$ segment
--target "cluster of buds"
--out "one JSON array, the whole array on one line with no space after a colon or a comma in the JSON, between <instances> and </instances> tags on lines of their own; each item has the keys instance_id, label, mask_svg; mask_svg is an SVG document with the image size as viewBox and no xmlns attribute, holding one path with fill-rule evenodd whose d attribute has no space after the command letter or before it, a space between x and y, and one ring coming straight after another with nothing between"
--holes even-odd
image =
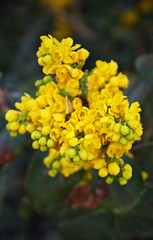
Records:
<instances>
[{"instance_id":1,"label":"cluster of buds","mask_svg":"<svg viewBox=\"0 0 153 240\"><path fill-rule=\"evenodd\" d=\"M122 89L127 87L129 82L127 76L121 73L117 73L118 65L112 60L108 63L100 60L96 61L96 66L90 71L83 71L82 68L89 54L87 50L83 48L80 49L80 44L73 45L73 40L69 38L64 39L60 42L50 35L41 37L42 42L37 53L38 59L38 63L43 66L44 78L36 81L35 85L37 88L36 99L27 94L21 98L21 103L15 103L17 110L9 110L6 114L6 120L8 121L7 128L12 137L29 132L33 141L32 146L35 150L49 151L48 156L44 158L44 163L48 169L49 176L54 177L59 172L67 177L82 169L88 172L95 168L98 172L98 176L104 178L109 185L114 181L118 181L121 185L125 185L132 176L132 169L130 165L125 163L121 157L129 152L134 142L141 139L142 131L142 126L140 120L140 113L141 109L138 102L135 102L130 105L127 98L123 94Z\"/></svg>"}]
</instances>

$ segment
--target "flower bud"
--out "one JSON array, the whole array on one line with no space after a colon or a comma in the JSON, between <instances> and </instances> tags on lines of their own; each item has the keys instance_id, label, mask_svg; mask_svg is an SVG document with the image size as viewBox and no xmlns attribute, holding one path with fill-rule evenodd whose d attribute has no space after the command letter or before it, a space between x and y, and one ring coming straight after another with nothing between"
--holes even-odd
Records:
<instances>
[{"instance_id":1,"label":"flower bud","mask_svg":"<svg viewBox=\"0 0 153 240\"><path fill-rule=\"evenodd\" d=\"M116 125L115 123L114 130L115 133L120 133L120 130L122 126L121 123L117 123Z\"/></svg>"},{"instance_id":2,"label":"flower bud","mask_svg":"<svg viewBox=\"0 0 153 240\"><path fill-rule=\"evenodd\" d=\"M73 163L78 166L79 164L80 166L81 161L80 157L77 155L73 158Z\"/></svg>"},{"instance_id":3,"label":"flower bud","mask_svg":"<svg viewBox=\"0 0 153 240\"><path fill-rule=\"evenodd\" d=\"M76 154L76 152L74 148L70 148L72 149L67 150L66 155L70 158L74 158Z\"/></svg>"},{"instance_id":4,"label":"flower bud","mask_svg":"<svg viewBox=\"0 0 153 240\"><path fill-rule=\"evenodd\" d=\"M121 134L123 135L127 135L128 134L130 129L128 129L130 128L125 125L123 125L120 130Z\"/></svg>"},{"instance_id":5,"label":"flower bud","mask_svg":"<svg viewBox=\"0 0 153 240\"><path fill-rule=\"evenodd\" d=\"M48 75L44 77L43 80L43 81L45 84L51 81L52 81L52 77L49 75Z\"/></svg>"},{"instance_id":6,"label":"flower bud","mask_svg":"<svg viewBox=\"0 0 153 240\"><path fill-rule=\"evenodd\" d=\"M132 173L128 170L124 170L122 174L124 179L128 180L132 177Z\"/></svg>"},{"instance_id":7,"label":"flower bud","mask_svg":"<svg viewBox=\"0 0 153 240\"><path fill-rule=\"evenodd\" d=\"M29 123L26 127L26 129L29 133L33 133L31 132L35 131L35 125L30 123L30 125Z\"/></svg>"},{"instance_id":8,"label":"flower bud","mask_svg":"<svg viewBox=\"0 0 153 240\"><path fill-rule=\"evenodd\" d=\"M87 152L83 149L82 148L79 152L79 157L82 159L80 160L86 161L87 159Z\"/></svg>"},{"instance_id":9,"label":"flower bud","mask_svg":"<svg viewBox=\"0 0 153 240\"><path fill-rule=\"evenodd\" d=\"M50 54L47 55L43 57L43 62L47 65L48 65L52 63L52 58ZM40 65L41 65L41 64L40 63Z\"/></svg>"},{"instance_id":10,"label":"flower bud","mask_svg":"<svg viewBox=\"0 0 153 240\"><path fill-rule=\"evenodd\" d=\"M34 131L33 133L32 131L31 138L34 140L36 140L41 138L42 134L38 131Z\"/></svg>"},{"instance_id":11,"label":"flower bud","mask_svg":"<svg viewBox=\"0 0 153 240\"><path fill-rule=\"evenodd\" d=\"M38 59L38 63L40 66L44 66L43 58L45 57L39 57Z\"/></svg>"},{"instance_id":12,"label":"flower bud","mask_svg":"<svg viewBox=\"0 0 153 240\"><path fill-rule=\"evenodd\" d=\"M108 174L108 169L104 167L102 168L98 171L99 176L103 178L107 176Z\"/></svg>"},{"instance_id":13,"label":"flower bud","mask_svg":"<svg viewBox=\"0 0 153 240\"><path fill-rule=\"evenodd\" d=\"M18 130L19 134L25 134L26 132L26 128L25 124L21 124Z\"/></svg>"},{"instance_id":14,"label":"flower bud","mask_svg":"<svg viewBox=\"0 0 153 240\"><path fill-rule=\"evenodd\" d=\"M49 168L51 163L53 160L54 159L50 156L48 156L44 158L43 163Z\"/></svg>"},{"instance_id":15,"label":"flower bud","mask_svg":"<svg viewBox=\"0 0 153 240\"><path fill-rule=\"evenodd\" d=\"M114 180L112 176L108 176L106 179L106 183L108 184L112 184Z\"/></svg>"},{"instance_id":16,"label":"flower bud","mask_svg":"<svg viewBox=\"0 0 153 240\"><path fill-rule=\"evenodd\" d=\"M45 126L42 128L42 134L45 135L49 135L51 131L51 126L49 125Z\"/></svg>"},{"instance_id":17,"label":"flower bud","mask_svg":"<svg viewBox=\"0 0 153 240\"><path fill-rule=\"evenodd\" d=\"M10 129L10 123L7 123L6 128L9 132Z\"/></svg>"},{"instance_id":18,"label":"flower bud","mask_svg":"<svg viewBox=\"0 0 153 240\"><path fill-rule=\"evenodd\" d=\"M128 134L126 135L126 139L129 141L133 139L133 130L130 130Z\"/></svg>"},{"instance_id":19,"label":"flower bud","mask_svg":"<svg viewBox=\"0 0 153 240\"><path fill-rule=\"evenodd\" d=\"M77 146L79 141L78 142L78 138L72 138L69 140L69 144L72 148L73 147Z\"/></svg>"},{"instance_id":20,"label":"flower bud","mask_svg":"<svg viewBox=\"0 0 153 240\"><path fill-rule=\"evenodd\" d=\"M17 121L19 116L17 111L10 109L12 110L10 110L6 113L5 118L8 122L12 122Z\"/></svg>"},{"instance_id":21,"label":"flower bud","mask_svg":"<svg viewBox=\"0 0 153 240\"><path fill-rule=\"evenodd\" d=\"M133 140L136 141L139 139L139 138L136 132L134 132L133 135Z\"/></svg>"},{"instance_id":22,"label":"flower bud","mask_svg":"<svg viewBox=\"0 0 153 240\"><path fill-rule=\"evenodd\" d=\"M36 88L37 87L41 87L39 86L43 85L43 80L37 80L35 83Z\"/></svg>"},{"instance_id":23,"label":"flower bud","mask_svg":"<svg viewBox=\"0 0 153 240\"><path fill-rule=\"evenodd\" d=\"M17 131L18 130L20 125L19 124L19 123L15 121L16 122L11 122L9 128L11 131Z\"/></svg>"},{"instance_id":24,"label":"flower bud","mask_svg":"<svg viewBox=\"0 0 153 240\"><path fill-rule=\"evenodd\" d=\"M53 139L49 139L47 142L47 147L49 148L53 148L55 145L55 143Z\"/></svg>"},{"instance_id":25,"label":"flower bud","mask_svg":"<svg viewBox=\"0 0 153 240\"><path fill-rule=\"evenodd\" d=\"M138 128L139 126L139 122L136 120L129 120L128 123L127 123L130 128L133 129L133 130Z\"/></svg>"},{"instance_id":26,"label":"flower bud","mask_svg":"<svg viewBox=\"0 0 153 240\"><path fill-rule=\"evenodd\" d=\"M119 181L120 185L126 185L127 184L127 180L121 177L120 176Z\"/></svg>"},{"instance_id":27,"label":"flower bud","mask_svg":"<svg viewBox=\"0 0 153 240\"><path fill-rule=\"evenodd\" d=\"M38 50L36 54L36 55L38 58L42 56L41 52Z\"/></svg>"},{"instance_id":28,"label":"flower bud","mask_svg":"<svg viewBox=\"0 0 153 240\"><path fill-rule=\"evenodd\" d=\"M123 136L120 138L120 142L122 145L126 145L128 142L128 140L124 137Z\"/></svg>"},{"instance_id":29,"label":"flower bud","mask_svg":"<svg viewBox=\"0 0 153 240\"><path fill-rule=\"evenodd\" d=\"M16 137L18 135L18 131L10 131L11 138L12 137Z\"/></svg>"},{"instance_id":30,"label":"flower bud","mask_svg":"<svg viewBox=\"0 0 153 240\"><path fill-rule=\"evenodd\" d=\"M52 168L57 169L57 171L60 167L60 162L58 161L54 161L52 164Z\"/></svg>"},{"instance_id":31,"label":"flower bud","mask_svg":"<svg viewBox=\"0 0 153 240\"><path fill-rule=\"evenodd\" d=\"M123 169L128 170L131 172L132 172L132 166L131 168L130 164L125 164L125 167L124 165Z\"/></svg>"},{"instance_id":32,"label":"flower bud","mask_svg":"<svg viewBox=\"0 0 153 240\"><path fill-rule=\"evenodd\" d=\"M114 175L116 176L120 171L120 169L117 163L113 162L114 163L110 163L108 166L108 170L109 174Z\"/></svg>"},{"instance_id":33,"label":"flower bud","mask_svg":"<svg viewBox=\"0 0 153 240\"><path fill-rule=\"evenodd\" d=\"M70 163L71 162L71 158L70 157L69 158L67 154L65 157L66 161Z\"/></svg>"},{"instance_id":34,"label":"flower bud","mask_svg":"<svg viewBox=\"0 0 153 240\"><path fill-rule=\"evenodd\" d=\"M47 151L48 150L47 146L40 146L40 150L43 152Z\"/></svg>"},{"instance_id":35,"label":"flower bud","mask_svg":"<svg viewBox=\"0 0 153 240\"><path fill-rule=\"evenodd\" d=\"M52 169L48 171L48 175L51 177L55 177L57 175L58 171L56 169Z\"/></svg>"},{"instance_id":36,"label":"flower bud","mask_svg":"<svg viewBox=\"0 0 153 240\"><path fill-rule=\"evenodd\" d=\"M42 146L45 146L47 143L47 141L45 137L41 137L39 140L39 144Z\"/></svg>"},{"instance_id":37,"label":"flower bud","mask_svg":"<svg viewBox=\"0 0 153 240\"><path fill-rule=\"evenodd\" d=\"M39 144L37 140L32 143L32 147L36 150L39 149L40 145L39 147Z\"/></svg>"}]
</instances>

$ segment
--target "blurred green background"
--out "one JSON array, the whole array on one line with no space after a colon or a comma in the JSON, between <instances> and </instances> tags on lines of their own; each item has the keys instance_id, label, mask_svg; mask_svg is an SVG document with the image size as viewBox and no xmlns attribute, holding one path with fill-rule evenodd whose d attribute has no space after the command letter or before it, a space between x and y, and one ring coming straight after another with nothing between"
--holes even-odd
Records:
<instances>
[{"instance_id":1,"label":"blurred green background","mask_svg":"<svg viewBox=\"0 0 153 240\"><path fill-rule=\"evenodd\" d=\"M1 25L0 32L0 240L34 240L75 240L130 239L134 240L145 239L153 239L153 119L153 16L153 0L113 0L23 0L1 0L0 7L0 21ZM83 185L81 181L84 172L78 173L68 179L64 179L59 175L53 179L49 178L42 160L45 154L33 151L28 135L11 138L5 128L6 122L4 116L6 111L10 108L14 108L14 103L26 92L34 96L35 89L34 85L35 81L42 78L43 74L37 62L36 52L40 44L40 36L48 33L60 40L71 35L74 41L90 51L90 56L86 64L87 69L93 68L96 60L100 59L106 61L115 60L119 65L119 70L128 75L130 82L129 88L124 91L130 102L139 101L142 108L142 121L144 129L142 140L133 146L132 155L124 158L133 166L133 177L126 186L122 187L117 184L107 185L93 173L94 178L93 182Z\"/></svg>"}]
</instances>

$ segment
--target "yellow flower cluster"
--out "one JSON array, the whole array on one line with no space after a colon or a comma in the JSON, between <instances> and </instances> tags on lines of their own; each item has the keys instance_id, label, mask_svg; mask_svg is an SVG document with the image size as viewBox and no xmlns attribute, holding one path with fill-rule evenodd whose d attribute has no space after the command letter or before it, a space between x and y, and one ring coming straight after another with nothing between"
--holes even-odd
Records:
<instances>
[{"instance_id":1,"label":"yellow flower cluster","mask_svg":"<svg viewBox=\"0 0 153 240\"><path fill-rule=\"evenodd\" d=\"M122 185L126 184L128 180L132 177L132 169L130 165L125 163L121 157L131 149L133 143L141 138L142 132L142 126L140 120L140 109L138 101L130 105L127 99L120 90L128 86L128 79L123 73L117 73L117 63L113 61L109 63L100 60L96 62L96 67L90 72L81 70L89 54L88 51L82 48L78 50L80 46L78 44L73 47L73 41L71 38L63 39L60 43L49 35L49 37L45 36L41 37L42 42L38 52L37 51L38 62L43 68L44 74L55 74L55 80L52 75L47 75L41 80L36 81L35 85L37 88L36 99L27 94L21 98L21 103L14 104L18 110L9 110L6 114L6 120L8 121L7 128L13 138L19 134L23 134L27 131L31 134L32 144L33 148L43 151L49 150L49 155L44 159L44 163L48 169L49 176L54 177L59 171L66 177L82 169L86 171L93 169L98 170L99 177L106 178L106 183L110 184L114 181L118 181Z\"/></svg>"}]
</instances>

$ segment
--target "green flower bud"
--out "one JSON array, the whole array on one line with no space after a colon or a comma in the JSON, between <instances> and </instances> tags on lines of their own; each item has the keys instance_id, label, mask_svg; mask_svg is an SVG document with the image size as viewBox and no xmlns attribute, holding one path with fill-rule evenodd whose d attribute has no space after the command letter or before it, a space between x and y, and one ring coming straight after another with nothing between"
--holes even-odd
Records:
<instances>
[{"instance_id":1,"label":"green flower bud","mask_svg":"<svg viewBox=\"0 0 153 240\"><path fill-rule=\"evenodd\" d=\"M45 84L51 81L52 81L52 77L49 75L48 75L44 77L43 80L43 81Z\"/></svg>"},{"instance_id":2,"label":"green flower bud","mask_svg":"<svg viewBox=\"0 0 153 240\"><path fill-rule=\"evenodd\" d=\"M39 91L38 91L35 93L35 94L37 98L40 94Z\"/></svg>"},{"instance_id":3,"label":"green flower bud","mask_svg":"<svg viewBox=\"0 0 153 240\"><path fill-rule=\"evenodd\" d=\"M33 133L32 131L31 138L34 140L36 140L41 138L42 136L42 134L38 131L34 131Z\"/></svg>"},{"instance_id":4,"label":"green flower bud","mask_svg":"<svg viewBox=\"0 0 153 240\"><path fill-rule=\"evenodd\" d=\"M48 149L49 148L54 148L55 144L54 140L53 139L49 139L47 142Z\"/></svg>"},{"instance_id":5,"label":"green flower bud","mask_svg":"<svg viewBox=\"0 0 153 240\"><path fill-rule=\"evenodd\" d=\"M119 133L122 126L121 123L116 123L118 124L115 124L114 128L114 132L117 133Z\"/></svg>"},{"instance_id":6,"label":"green flower bud","mask_svg":"<svg viewBox=\"0 0 153 240\"><path fill-rule=\"evenodd\" d=\"M40 146L40 150L43 152L47 151L48 150L47 146Z\"/></svg>"},{"instance_id":7,"label":"green flower bud","mask_svg":"<svg viewBox=\"0 0 153 240\"><path fill-rule=\"evenodd\" d=\"M106 178L106 183L108 184L112 184L114 180L113 177L109 176Z\"/></svg>"},{"instance_id":8,"label":"green flower bud","mask_svg":"<svg viewBox=\"0 0 153 240\"><path fill-rule=\"evenodd\" d=\"M9 132L10 129L10 123L7 123L6 128Z\"/></svg>"},{"instance_id":9,"label":"green flower bud","mask_svg":"<svg viewBox=\"0 0 153 240\"><path fill-rule=\"evenodd\" d=\"M133 130L130 129L129 133L125 136L128 141L132 140L133 138Z\"/></svg>"},{"instance_id":10,"label":"green flower bud","mask_svg":"<svg viewBox=\"0 0 153 240\"><path fill-rule=\"evenodd\" d=\"M58 171L56 169L52 169L48 171L48 175L51 177L55 177L57 175Z\"/></svg>"},{"instance_id":11,"label":"green flower bud","mask_svg":"<svg viewBox=\"0 0 153 240\"><path fill-rule=\"evenodd\" d=\"M65 158L67 162L71 162L71 158L66 155Z\"/></svg>"},{"instance_id":12,"label":"green flower bud","mask_svg":"<svg viewBox=\"0 0 153 240\"><path fill-rule=\"evenodd\" d=\"M86 161L87 159L87 152L83 149L82 148L79 152L79 157L82 159L80 160Z\"/></svg>"},{"instance_id":13,"label":"green flower bud","mask_svg":"<svg viewBox=\"0 0 153 240\"><path fill-rule=\"evenodd\" d=\"M39 144L37 140L32 143L32 147L36 150L39 149L40 145L39 147Z\"/></svg>"},{"instance_id":14,"label":"green flower bud","mask_svg":"<svg viewBox=\"0 0 153 240\"><path fill-rule=\"evenodd\" d=\"M67 150L66 155L70 158L74 158L76 154L76 152L74 148L70 148L72 149Z\"/></svg>"},{"instance_id":15,"label":"green flower bud","mask_svg":"<svg viewBox=\"0 0 153 240\"><path fill-rule=\"evenodd\" d=\"M38 59L38 63L40 66L44 66L44 60L43 62L44 57L39 57Z\"/></svg>"},{"instance_id":16,"label":"green flower bud","mask_svg":"<svg viewBox=\"0 0 153 240\"><path fill-rule=\"evenodd\" d=\"M42 56L42 53L38 50L36 54L38 58Z\"/></svg>"},{"instance_id":17,"label":"green flower bud","mask_svg":"<svg viewBox=\"0 0 153 240\"><path fill-rule=\"evenodd\" d=\"M10 131L11 138L12 137L16 137L18 135L18 131Z\"/></svg>"},{"instance_id":18,"label":"green flower bud","mask_svg":"<svg viewBox=\"0 0 153 240\"><path fill-rule=\"evenodd\" d=\"M45 137L41 137L39 140L39 144L42 146L45 146L47 143L47 141Z\"/></svg>"},{"instance_id":19,"label":"green flower bud","mask_svg":"<svg viewBox=\"0 0 153 240\"><path fill-rule=\"evenodd\" d=\"M120 185L126 185L127 184L127 180L121 177L120 176L119 181Z\"/></svg>"},{"instance_id":20,"label":"green flower bud","mask_svg":"<svg viewBox=\"0 0 153 240\"><path fill-rule=\"evenodd\" d=\"M81 161L80 157L77 155L73 158L73 163L78 166L79 164L80 166Z\"/></svg>"},{"instance_id":21,"label":"green flower bud","mask_svg":"<svg viewBox=\"0 0 153 240\"><path fill-rule=\"evenodd\" d=\"M134 132L133 135L133 140L136 141L138 140L138 136L136 132Z\"/></svg>"},{"instance_id":22,"label":"green flower bud","mask_svg":"<svg viewBox=\"0 0 153 240\"><path fill-rule=\"evenodd\" d=\"M121 134L123 135L127 135L128 134L130 129L128 129L130 128L125 125L123 125L120 130Z\"/></svg>"},{"instance_id":23,"label":"green flower bud","mask_svg":"<svg viewBox=\"0 0 153 240\"><path fill-rule=\"evenodd\" d=\"M123 145L126 145L128 142L126 138L122 136L120 139L120 143Z\"/></svg>"},{"instance_id":24,"label":"green flower bud","mask_svg":"<svg viewBox=\"0 0 153 240\"><path fill-rule=\"evenodd\" d=\"M122 174L124 179L129 180L132 176L132 172L128 170L124 170Z\"/></svg>"},{"instance_id":25,"label":"green flower bud","mask_svg":"<svg viewBox=\"0 0 153 240\"><path fill-rule=\"evenodd\" d=\"M42 84L43 86L43 80L37 80L35 83L35 85L37 88L41 86Z\"/></svg>"}]
</instances>

